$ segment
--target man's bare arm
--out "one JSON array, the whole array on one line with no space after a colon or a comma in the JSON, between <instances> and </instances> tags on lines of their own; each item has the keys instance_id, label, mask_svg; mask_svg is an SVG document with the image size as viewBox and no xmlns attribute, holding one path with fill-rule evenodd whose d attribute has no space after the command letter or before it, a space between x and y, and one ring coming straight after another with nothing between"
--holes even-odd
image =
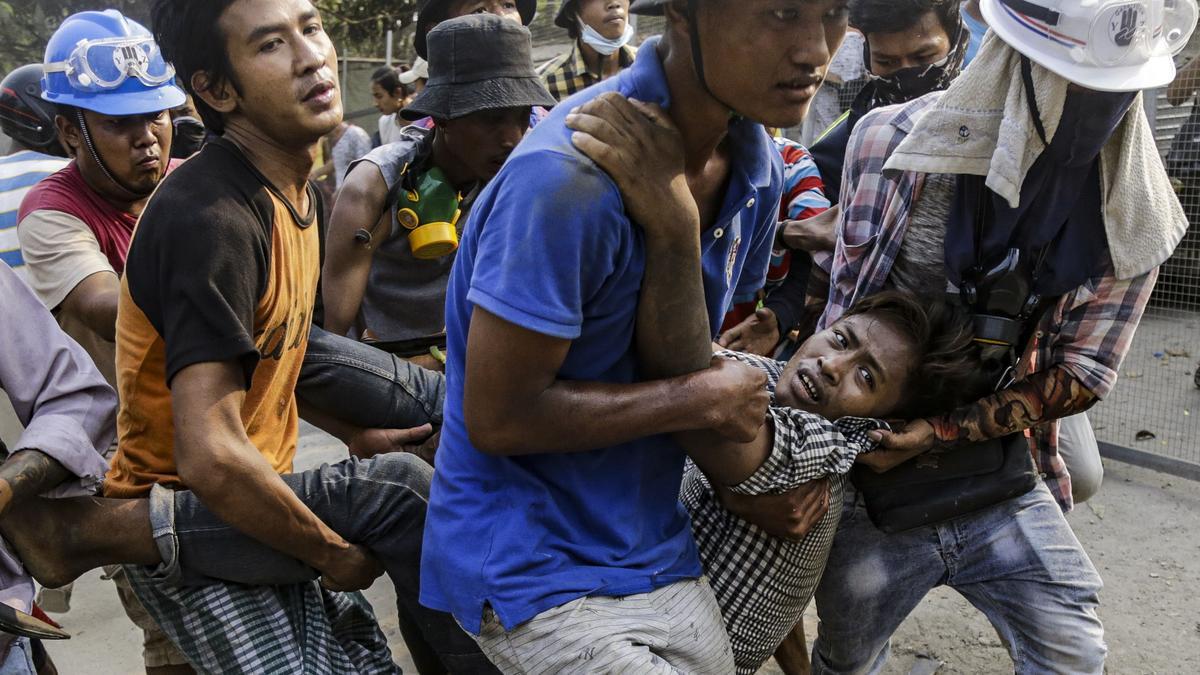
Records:
<instances>
[{"instance_id":1,"label":"man's bare arm","mask_svg":"<svg viewBox=\"0 0 1200 675\"><path fill-rule=\"evenodd\" d=\"M683 143L680 133L660 108L629 100L617 94L603 94L568 116L567 124L577 131L572 141L610 175L617 184L632 220L643 227L646 264L637 315L636 344L643 375L649 378L675 377L707 368L712 357L712 337L704 294L700 249L701 216L685 175Z\"/></svg>"},{"instance_id":2,"label":"man's bare arm","mask_svg":"<svg viewBox=\"0 0 1200 675\"><path fill-rule=\"evenodd\" d=\"M478 307L474 308L468 337L464 415L472 444L482 452L502 456L556 452L579 452L611 446L651 435L711 427L726 435L747 440L756 436L768 398L765 391L766 375L748 366L724 360L703 371L678 378L629 384L558 380L558 374L570 347L570 341L528 331Z\"/></svg>"},{"instance_id":3,"label":"man's bare arm","mask_svg":"<svg viewBox=\"0 0 1200 675\"><path fill-rule=\"evenodd\" d=\"M234 362L199 363L185 368L170 381L175 434L175 452L180 478L214 513L231 526L265 544L296 558L350 586L365 587L373 579L370 559L363 551L346 541L318 519L283 481L248 438L241 419L241 410L245 396L242 368Z\"/></svg>"},{"instance_id":4,"label":"man's bare arm","mask_svg":"<svg viewBox=\"0 0 1200 675\"><path fill-rule=\"evenodd\" d=\"M360 162L349 172L334 204L326 244L326 257L322 271L322 293L325 310L325 329L337 335L345 335L357 318L365 291L375 248L385 240L389 232L389 223L379 223L384 214L388 190L379 168L370 162ZM375 228L370 245L364 245L354 237L360 229L370 230Z\"/></svg>"},{"instance_id":5,"label":"man's bare arm","mask_svg":"<svg viewBox=\"0 0 1200 675\"><path fill-rule=\"evenodd\" d=\"M60 310L78 318L90 329L105 339L111 341L115 341L115 325L120 292L120 280L112 271L101 271L88 276L71 290L59 306Z\"/></svg>"}]
</instances>

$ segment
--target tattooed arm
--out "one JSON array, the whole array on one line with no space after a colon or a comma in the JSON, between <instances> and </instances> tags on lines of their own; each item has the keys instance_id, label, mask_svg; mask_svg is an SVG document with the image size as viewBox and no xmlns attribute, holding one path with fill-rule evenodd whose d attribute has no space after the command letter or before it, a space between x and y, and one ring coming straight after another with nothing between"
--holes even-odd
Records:
<instances>
[{"instance_id":1,"label":"tattooed arm","mask_svg":"<svg viewBox=\"0 0 1200 675\"><path fill-rule=\"evenodd\" d=\"M1087 284L1063 300L1063 318L1050 332L1049 359L1046 368L1030 375L1002 391L943 416L911 422L896 433L880 432L882 451L860 456L858 461L877 471L885 471L927 450L959 441L974 441L1001 436L1086 410L1111 391L1157 279L1157 269L1131 279L1117 279L1110 266L1107 274L1094 283Z\"/></svg>"},{"instance_id":2,"label":"tattooed arm","mask_svg":"<svg viewBox=\"0 0 1200 675\"><path fill-rule=\"evenodd\" d=\"M930 419L936 439L935 446L949 446L961 441L980 441L1022 431L1037 424L1086 411L1100 399L1064 368L1056 366L1046 371L1036 373L993 395L944 415Z\"/></svg>"}]
</instances>

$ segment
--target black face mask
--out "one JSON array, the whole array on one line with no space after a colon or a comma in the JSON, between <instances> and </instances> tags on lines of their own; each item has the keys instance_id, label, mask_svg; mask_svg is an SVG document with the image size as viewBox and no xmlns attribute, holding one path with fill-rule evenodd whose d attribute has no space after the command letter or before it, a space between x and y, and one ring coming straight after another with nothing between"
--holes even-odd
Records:
<instances>
[{"instance_id":1,"label":"black face mask","mask_svg":"<svg viewBox=\"0 0 1200 675\"><path fill-rule=\"evenodd\" d=\"M1064 167L1074 168L1087 167L1093 162L1125 116L1136 96L1136 92L1111 93L1082 89L1068 91L1058 129L1046 152L1050 153L1056 163Z\"/></svg>"},{"instance_id":2,"label":"black face mask","mask_svg":"<svg viewBox=\"0 0 1200 675\"><path fill-rule=\"evenodd\" d=\"M900 69L886 76L881 77L868 73L869 81L864 90L871 99L869 109L907 102L934 91L945 90L962 71L968 40L960 19L960 25L955 37L954 46L945 58L931 64ZM869 67L870 61L870 50L868 41L864 41L864 58Z\"/></svg>"}]
</instances>

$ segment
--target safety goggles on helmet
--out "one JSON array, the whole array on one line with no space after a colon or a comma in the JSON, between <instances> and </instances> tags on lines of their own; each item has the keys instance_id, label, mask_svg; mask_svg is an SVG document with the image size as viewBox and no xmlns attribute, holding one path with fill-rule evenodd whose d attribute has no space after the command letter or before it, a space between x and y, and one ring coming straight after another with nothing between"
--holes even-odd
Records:
<instances>
[{"instance_id":1,"label":"safety goggles on helmet","mask_svg":"<svg viewBox=\"0 0 1200 675\"><path fill-rule=\"evenodd\" d=\"M45 73L60 72L65 74L73 88L83 92L98 92L117 88L130 77L134 77L148 87L156 87L172 81L175 75L173 67L164 60L155 41L147 36L80 40L66 61L47 63L44 67Z\"/></svg>"},{"instance_id":2,"label":"safety goggles on helmet","mask_svg":"<svg viewBox=\"0 0 1200 675\"><path fill-rule=\"evenodd\" d=\"M1078 65L1107 67L1135 65L1156 57L1175 55L1185 47L1195 27L1198 14L1196 0L1097 0L1053 3L1024 0L999 0L1000 9L1007 18L1034 36L1038 36L1065 49L1070 59Z\"/></svg>"}]
</instances>

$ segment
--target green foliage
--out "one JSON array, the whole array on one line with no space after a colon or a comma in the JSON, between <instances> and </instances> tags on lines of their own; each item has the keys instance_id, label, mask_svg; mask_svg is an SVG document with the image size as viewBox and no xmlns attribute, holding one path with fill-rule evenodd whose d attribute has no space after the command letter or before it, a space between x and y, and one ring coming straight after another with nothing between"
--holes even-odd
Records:
<instances>
[{"instance_id":1,"label":"green foliage","mask_svg":"<svg viewBox=\"0 0 1200 675\"><path fill-rule=\"evenodd\" d=\"M113 8L147 25L152 0L0 0L0 76L23 63L42 62L46 42L64 18L78 11ZM417 0L314 0L322 12L328 31L343 56L381 56L385 53L386 33L389 28L395 31L395 54L400 57L411 43Z\"/></svg>"},{"instance_id":2,"label":"green foliage","mask_svg":"<svg viewBox=\"0 0 1200 675\"><path fill-rule=\"evenodd\" d=\"M418 0L312 0L322 13L328 31L342 57L383 57L386 49L386 34L389 29L394 31L393 55L396 61L411 59L411 46ZM20 65L42 61L47 40L64 18L78 11L102 8L114 8L147 25L152 0L0 0L0 75ZM547 25L559 4L556 0L539 0L539 12Z\"/></svg>"},{"instance_id":3,"label":"green foliage","mask_svg":"<svg viewBox=\"0 0 1200 675\"><path fill-rule=\"evenodd\" d=\"M146 22L150 4L147 0L4 0L0 4L0 73L6 73L16 67L29 63L42 61L47 40L65 17L79 11L103 8L115 8L139 22Z\"/></svg>"},{"instance_id":4,"label":"green foliage","mask_svg":"<svg viewBox=\"0 0 1200 675\"><path fill-rule=\"evenodd\" d=\"M389 29L394 31L394 54L399 58L411 43L414 28L417 0L314 0L322 14L326 28L342 56L383 56L386 49L386 34Z\"/></svg>"}]
</instances>

